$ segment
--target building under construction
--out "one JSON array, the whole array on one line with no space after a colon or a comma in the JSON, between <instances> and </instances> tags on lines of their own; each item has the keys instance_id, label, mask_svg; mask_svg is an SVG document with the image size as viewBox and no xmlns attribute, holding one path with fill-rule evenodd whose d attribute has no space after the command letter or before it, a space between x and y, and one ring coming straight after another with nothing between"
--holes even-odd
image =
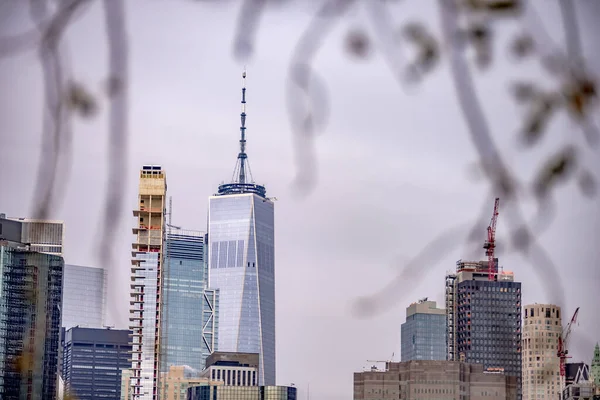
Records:
<instances>
[{"instance_id":1,"label":"building under construction","mask_svg":"<svg viewBox=\"0 0 600 400\"><path fill-rule=\"evenodd\" d=\"M166 175L160 166L148 165L140 170L138 205L133 212L136 222L133 233L136 237L132 247L130 295L130 324L129 328L132 332L132 360L130 389L134 400L154 400L158 398L160 358L161 316L163 241L166 189L167 191Z\"/></svg>"},{"instance_id":2,"label":"building under construction","mask_svg":"<svg viewBox=\"0 0 600 400\"><path fill-rule=\"evenodd\" d=\"M22 222L1 217L0 224L0 399L55 399L56 395L60 334L62 290L64 259L58 255L32 251L30 243L22 243L23 231L27 232L28 226L24 227Z\"/></svg>"},{"instance_id":3,"label":"building under construction","mask_svg":"<svg viewBox=\"0 0 600 400\"><path fill-rule=\"evenodd\" d=\"M518 398L520 398L521 366L521 282L515 282L513 272L498 270L498 258L494 258L493 280L489 280L489 268L488 261L468 261L458 260L455 272L447 274L445 287L447 330L447 360L483 364L486 371L498 371L517 378L518 382Z\"/></svg>"}]
</instances>

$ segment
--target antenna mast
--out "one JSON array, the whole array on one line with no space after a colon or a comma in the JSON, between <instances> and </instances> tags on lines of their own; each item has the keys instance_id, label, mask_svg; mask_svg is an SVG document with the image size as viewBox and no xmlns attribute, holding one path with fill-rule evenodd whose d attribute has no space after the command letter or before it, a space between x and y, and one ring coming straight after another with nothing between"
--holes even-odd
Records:
<instances>
[{"instance_id":1,"label":"antenna mast","mask_svg":"<svg viewBox=\"0 0 600 400\"><path fill-rule=\"evenodd\" d=\"M245 147L246 143L245 134L246 126L245 128L246 114L246 101L245 97L246 89L246 70L244 69L242 76L242 88L241 111L241 115L240 113L241 121L240 131L241 137L239 142L240 144L240 154L239 152L238 157L240 164L238 183L242 184L246 183L245 160L246 162L247 155L245 152Z\"/></svg>"}]
</instances>

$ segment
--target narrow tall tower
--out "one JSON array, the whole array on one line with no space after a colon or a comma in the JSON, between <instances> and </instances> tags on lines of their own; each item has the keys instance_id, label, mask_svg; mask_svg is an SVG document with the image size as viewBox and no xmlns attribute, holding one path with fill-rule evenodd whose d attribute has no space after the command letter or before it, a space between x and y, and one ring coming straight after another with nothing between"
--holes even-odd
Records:
<instances>
[{"instance_id":1,"label":"narrow tall tower","mask_svg":"<svg viewBox=\"0 0 600 400\"><path fill-rule=\"evenodd\" d=\"M535 399L539 400L559 398L561 394L560 379L560 360L557 355L558 345L558 339L562 333L561 307L550 304L533 304L524 307L522 345L523 350L522 363L522 381L523 399Z\"/></svg>"},{"instance_id":2,"label":"narrow tall tower","mask_svg":"<svg viewBox=\"0 0 600 400\"><path fill-rule=\"evenodd\" d=\"M245 82L246 74L244 70L241 105L240 149L231 182L218 186L218 193L209 198L208 234L209 264L209 287L219 290L218 350L224 352L259 353L259 385L274 385L276 376L275 335L275 271L274 248L274 204L266 195L266 188L253 182L246 152L246 91Z\"/></svg>"},{"instance_id":3,"label":"narrow tall tower","mask_svg":"<svg viewBox=\"0 0 600 400\"><path fill-rule=\"evenodd\" d=\"M158 400L160 355L161 297L163 238L166 189L166 175L160 166L143 166L140 172L138 207L132 212L138 221L132 232L137 237L132 245L131 288L130 330L132 330L132 361L131 384L132 400Z\"/></svg>"}]
</instances>

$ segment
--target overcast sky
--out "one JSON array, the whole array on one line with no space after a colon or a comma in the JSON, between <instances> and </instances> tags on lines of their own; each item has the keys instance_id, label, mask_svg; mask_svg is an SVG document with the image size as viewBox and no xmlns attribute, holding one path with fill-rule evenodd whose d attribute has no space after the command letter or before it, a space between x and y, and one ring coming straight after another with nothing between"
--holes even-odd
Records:
<instances>
[{"instance_id":1,"label":"overcast sky","mask_svg":"<svg viewBox=\"0 0 600 400\"><path fill-rule=\"evenodd\" d=\"M443 305L444 276L464 254L462 247L443 257L441 263L421 266L423 273L408 277L398 288L393 305L370 318L356 318L350 310L357 297L375 293L400 273L396 260L407 261L440 232L463 223L473 222L484 205L491 213L493 204L484 204L489 189L486 182L473 180L471 172L477 157L458 106L446 62L421 84L403 92L378 53L357 62L344 51L344 36L351 27L372 30L361 7L351 12L329 35L314 64L329 89L331 117L324 133L317 138L318 186L306 199L295 196L291 186L295 173L292 135L285 100L286 74L293 48L311 18L307 7L287 6L265 14L256 38L255 55L244 63L233 58L232 46L239 3L217 6L191 1L128 1L127 18L130 40L130 92L128 185L121 198L126 206L114 239L116 264L100 266L97 258L107 166L107 103L102 93L107 63L102 7L97 2L70 27L67 40L73 75L101 99L98 118L75 122L74 157L63 204L52 212L52 218L66 221L65 262L104 268L110 272L110 324L127 327L130 246L134 221L131 211L136 202L137 172L143 164L161 164L167 173L169 195L173 197L173 224L190 229L206 230L207 200L221 182L230 180L238 150L241 70L247 65L247 150L254 178L276 199L277 382L283 384L295 383L304 399L309 384L312 399L348 399L352 393L352 373L370 365L365 360L399 359L400 329L408 304L426 296ZM560 270L560 277L538 275L520 255L499 251L500 263L523 282L523 304L556 301L555 294L548 293L548 281L560 282L564 291L564 316L581 306L580 321L572 336L573 359L589 361L600 331L598 310L600 214L599 199L585 199L572 182L557 191L558 217L540 239ZM39 155L42 108L40 67L33 52L0 61L0 211L12 216L29 216ZM532 79L549 88L553 83L535 62L514 63L507 55L507 40L519 30L515 23L500 25L494 69L478 75L477 82L492 131L510 166L528 183L546 155L568 142L579 145L581 161L600 178L598 150L589 149L576 125L563 115L555 119L543 143L530 152L519 148L516 134L524 117L508 93L507 84L517 79ZM594 71L600 71L597 43L600 3L581 1L586 10L580 14L584 46ZM422 21L439 34L438 10L434 1L400 2L392 17L399 23ZM0 34L17 33L26 29L26 10L11 0L3 4ZM538 21L557 44L563 41L559 10L553 2L545 2ZM501 209L497 229L501 241L507 234ZM524 209L533 216L532 201ZM471 251L484 254L478 243Z\"/></svg>"}]
</instances>

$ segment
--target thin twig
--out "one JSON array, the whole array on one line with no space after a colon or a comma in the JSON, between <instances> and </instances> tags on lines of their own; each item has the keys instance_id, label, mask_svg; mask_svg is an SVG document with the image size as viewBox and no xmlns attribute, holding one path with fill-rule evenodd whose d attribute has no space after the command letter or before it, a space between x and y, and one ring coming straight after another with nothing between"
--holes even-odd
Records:
<instances>
[{"instance_id":1,"label":"thin twig","mask_svg":"<svg viewBox=\"0 0 600 400\"><path fill-rule=\"evenodd\" d=\"M557 268L541 246L536 243L537 235L533 235L519 208L513 177L503 162L491 137L490 130L474 88L469 66L464 57L463 52L456 42L457 28L457 11L454 5L450 2L439 0L441 20L443 35L448 45L450 68L455 89L463 115L468 127L468 132L481 160L487 175L496 193L502 194L506 205L504 209L511 229L510 235L516 243L518 251L531 261L531 265L540 277L557 277L553 279L541 279L550 298L556 298L559 305L564 305L564 294L560 287Z\"/></svg>"},{"instance_id":2,"label":"thin twig","mask_svg":"<svg viewBox=\"0 0 600 400\"><path fill-rule=\"evenodd\" d=\"M58 11L43 34L39 50L39 56L44 78L44 96L45 112L43 126L42 147L36 182L34 200L35 208L34 213L35 217L43 219L47 218L49 210L55 205L56 196L63 191L56 190L56 180L59 170L59 163L66 154L70 146L70 127L66 108L64 104L64 82L65 82L62 59L59 48L62 37L68 26L72 17L77 9L83 4L85 0L72 0Z\"/></svg>"},{"instance_id":3,"label":"thin twig","mask_svg":"<svg viewBox=\"0 0 600 400\"><path fill-rule=\"evenodd\" d=\"M99 256L103 265L115 265L111 262L113 259L112 252L115 233L118 229L123 207L121 194L125 192L126 179L125 181L128 155L128 134L127 129L128 117L128 38L125 14L125 5L123 1L104 0L105 23L109 54L109 71L108 88L110 99L109 122L108 182L103 215L103 230ZM109 306L117 317L120 313L120 309L112 303Z\"/></svg>"},{"instance_id":4,"label":"thin twig","mask_svg":"<svg viewBox=\"0 0 600 400\"><path fill-rule=\"evenodd\" d=\"M327 92L312 67L312 60L321 46L324 40L330 32L338 18L346 12L354 2L354 0L329 0L324 3L303 33L294 50L289 70L287 96L287 104L290 121L294 137L295 159L297 173L295 184L298 194L308 194L315 188L317 177L317 165L314 147L315 125L314 112L317 108L314 103L318 100L322 100L321 110L326 107ZM321 94L317 97L311 95L310 88L316 86Z\"/></svg>"}]
</instances>

